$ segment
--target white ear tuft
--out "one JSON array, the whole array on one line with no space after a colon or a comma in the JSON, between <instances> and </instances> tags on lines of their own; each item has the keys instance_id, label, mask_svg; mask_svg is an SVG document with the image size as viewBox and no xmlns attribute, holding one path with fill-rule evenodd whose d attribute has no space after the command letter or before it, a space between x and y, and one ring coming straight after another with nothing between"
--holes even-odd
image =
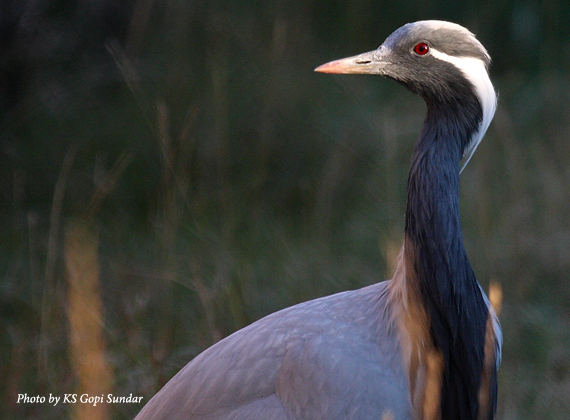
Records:
<instances>
[{"instance_id":1,"label":"white ear tuft","mask_svg":"<svg viewBox=\"0 0 570 420\"><path fill-rule=\"evenodd\" d=\"M465 149L460 168L460 172L464 169L482 139L492 120L497 106L497 96L488 75L486 63L477 58L469 57L454 57L434 49L430 51L435 58L451 63L462 72L472 85L474 89L482 108L483 116L479 130L475 132L471 140Z\"/></svg>"}]
</instances>

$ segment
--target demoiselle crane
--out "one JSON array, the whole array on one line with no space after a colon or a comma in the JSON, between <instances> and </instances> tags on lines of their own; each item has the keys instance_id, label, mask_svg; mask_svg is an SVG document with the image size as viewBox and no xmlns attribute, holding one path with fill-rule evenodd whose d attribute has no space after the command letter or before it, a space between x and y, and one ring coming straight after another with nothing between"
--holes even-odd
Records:
<instances>
[{"instance_id":1,"label":"demoiselle crane","mask_svg":"<svg viewBox=\"0 0 570 420\"><path fill-rule=\"evenodd\" d=\"M377 50L321 65L315 71L325 73L375 74L394 79L424 99L427 104L427 115L413 154L408 182L404 240L392 280L295 305L270 315L220 341L193 359L148 402L136 419L240 419L247 420L324 419L402 419L485 420L494 418L497 395L497 376L502 340L498 319L476 279L464 248L459 215L459 176L490 124L496 107L496 94L488 76L489 54L472 33L457 24L440 21L420 21L398 28Z\"/></svg>"}]
</instances>

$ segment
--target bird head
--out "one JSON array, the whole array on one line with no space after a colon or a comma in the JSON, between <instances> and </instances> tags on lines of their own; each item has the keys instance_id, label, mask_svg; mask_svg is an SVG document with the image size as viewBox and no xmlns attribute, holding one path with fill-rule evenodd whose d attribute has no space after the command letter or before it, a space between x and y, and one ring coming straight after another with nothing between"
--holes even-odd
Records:
<instances>
[{"instance_id":1,"label":"bird head","mask_svg":"<svg viewBox=\"0 0 570 420\"><path fill-rule=\"evenodd\" d=\"M325 73L360 74L376 74L393 79L404 85L411 91L423 97L429 108L441 112L459 114L463 116L474 116L476 129L464 148L462 167L467 163L491 122L496 108L496 95L488 74L488 67L491 61L489 55L483 46L469 30L457 24L443 21L430 20L411 23L404 25L391 34L379 48L373 51L330 62L316 68L315 71Z\"/></svg>"}]
</instances>

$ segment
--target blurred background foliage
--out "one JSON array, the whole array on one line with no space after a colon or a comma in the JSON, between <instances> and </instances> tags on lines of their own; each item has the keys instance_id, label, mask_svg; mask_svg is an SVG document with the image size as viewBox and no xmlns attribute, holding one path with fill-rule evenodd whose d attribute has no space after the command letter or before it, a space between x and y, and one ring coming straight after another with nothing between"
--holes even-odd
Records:
<instances>
[{"instance_id":1,"label":"blurred background foliage","mask_svg":"<svg viewBox=\"0 0 570 420\"><path fill-rule=\"evenodd\" d=\"M394 83L377 77L321 75L311 71L320 63L376 48L397 26L423 18L457 21L475 32L493 57L492 78L500 96L498 112L483 143L462 176L462 215L466 245L477 276L486 290L493 281L503 286L502 322L505 340L501 371L499 419L567 419L570 412L570 164L570 48L570 2L559 0L408 1L336 0L279 1L99 0L4 0L0 6L0 375L1 419L132 418L142 405L110 404L83 412L79 404L17 404L17 394L40 395L78 393L151 396L185 363L209 345L262 316L298 302L388 279L402 239L407 171L411 152L426 110L421 100Z\"/></svg>"}]
</instances>

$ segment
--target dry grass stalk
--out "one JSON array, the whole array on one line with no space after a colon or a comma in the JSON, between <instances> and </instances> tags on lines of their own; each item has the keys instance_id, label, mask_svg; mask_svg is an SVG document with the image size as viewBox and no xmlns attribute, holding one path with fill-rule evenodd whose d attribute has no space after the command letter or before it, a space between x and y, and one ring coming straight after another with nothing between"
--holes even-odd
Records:
<instances>
[{"instance_id":1,"label":"dry grass stalk","mask_svg":"<svg viewBox=\"0 0 570 420\"><path fill-rule=\"evenodd\" d=\"M66 274L68 285L68 316L70 328L70 354L72 366L79 382L78 395L87 394L91 396L100 396L105 395L111 391L113 374L106 360L106 348L103 329L104 321L99 272L98 247L98 235L84 222L72 222L67 225L65 236L65 252ZM108 418L108 404L99 404L95 406L78 402L72 406L71 419L92 420L104 420Z\"/></svg>"},{"instance_id":2,"label":"dry grass stalk","mask_svg":"<svg viewBox=\"0 0 570 420\"><path fill-rule=\"evenodd\" d=\"M499 313L500 314L502 307L503 296L502 287L500 283L496 281L492 281L489 286L489 300L498 317Z\"/></svg>"}]
</instances>

